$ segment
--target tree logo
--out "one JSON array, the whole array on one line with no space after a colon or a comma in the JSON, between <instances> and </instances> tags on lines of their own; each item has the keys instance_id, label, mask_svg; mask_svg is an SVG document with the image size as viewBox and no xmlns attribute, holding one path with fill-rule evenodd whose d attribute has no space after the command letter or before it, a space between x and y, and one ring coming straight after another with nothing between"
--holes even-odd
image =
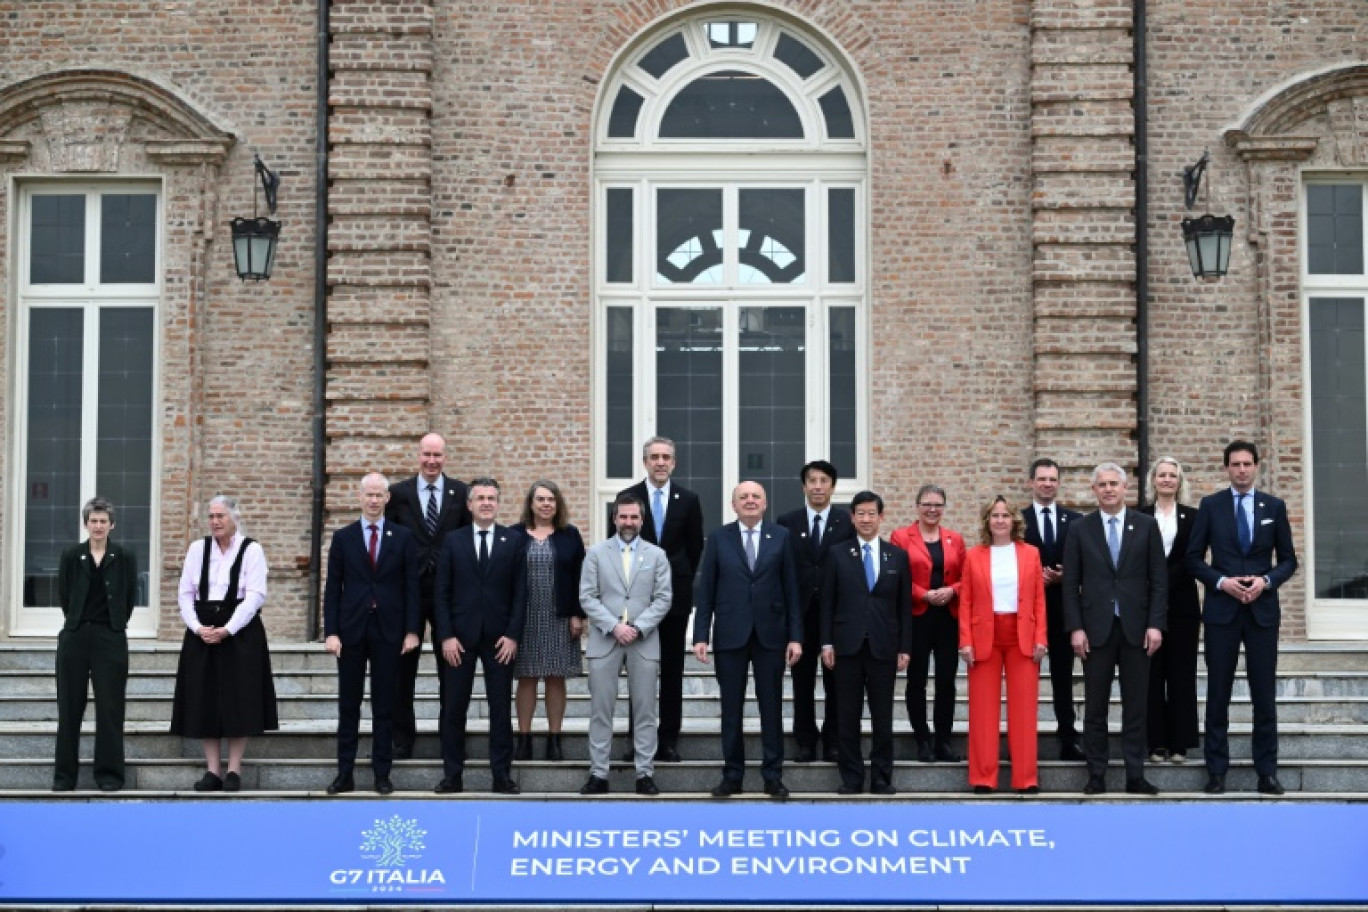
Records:
<instances>
[{"instance_id":1,"label":"tree logo","mask_svg":"<svg viewBox=\"0 0 1368 912\"><path fill-rule=\"evenodd\" d=\"M376 819L372 828L361 831L363 840L360 846L363 858L373 859L377 868L390 869L404 866L408 861L419 858L422 851L426 849L425 840L428 831L419 827L417 819L405 819L396 814L387 820Z\"/></svg>"}]
</instances>

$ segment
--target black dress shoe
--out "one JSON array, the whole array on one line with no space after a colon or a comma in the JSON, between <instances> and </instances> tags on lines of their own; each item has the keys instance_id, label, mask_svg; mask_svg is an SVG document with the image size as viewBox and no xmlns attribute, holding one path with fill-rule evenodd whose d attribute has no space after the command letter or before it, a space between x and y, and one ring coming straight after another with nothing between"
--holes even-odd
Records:
<instances>
[{"instance_id":1,"label":"black dress shoe","mask_svg":"<svg viewBox=\"0 0 1368 912\"><path fill-rule=\"evenodd\" d=\"M448 794L461 793L463 790L463 783L461 775L456 775L458 776L443 778L434 789L434 792L438 794Z\"/></svg>"},{"instance_id":2,"label":"black dress shoe","mask_svg":"<svg viewBox=\"0 0 1368 912\"><path fill-rule=\"evenodd\" d=\"M837 747L832 746L824 749L823 754L823 761L829 763L837 763L839 760L839 751Z\"/></svg>"},{"instance_id":3,"label":"black dress shoe","mask_svg":"<svg viewBox=\"0 0 1368 912\"><path fill-rule=\"evenodd\" d=\"M790 793L788 789L781 780L775 779L773 780L767 780L764 785L764 793L769 796L782 799L789 797Z\"/></svg>"},{"instance_id":4,"label":"black dress shoe","mask_svg":"<svg viewBox=\"0 0 1368 912\"><path fill-rule=\"evenodd\" d=\"M792 762L801 763L809 763L813 762L817 759L817 755L815 747L810 745L800 745Z\"/></svg>"},{"instance_id":5,"label":"black dress shoe","mask_svg":"<svg viewBox=\"0 0 1368 912\"><path fill-rule=\"evenodd\" d=\"M330 795L352 792L355 788L353 776L349 774L338 774L326 789L326 793Z\"/></svg>"},{"instance_id":6,"label":"black dress shoe","mask_svg":"<svg viewBox=\"0 0 1368 912\"><path fill-rule=\"evenodd\" d=\"M545 753L545 760L553 762L562 762L564 759L560 733L550 733L547 737Z\"/></svg>"},{"instance_id":7,"label":"black dress shoe","mask_svg":"<svg viewBox=\"0 0 1368 912\"><path fill-rule=\"evenodd\" d=\"M724 777L719 784L711 790L711 795L718 798L727 797L743 793L743 784L741 780L736 780Z\"/></svg>"},{"instance_id":8,"label":"black dress shoe","mask_svg":"<svg viewBox=\"0 0 1368 912\"><path fill-rule=\"evenodd\" d=\"M1218 795L1225 793L1225 777L1221 774L1210 774L1204 789L1205 794Z\"/></svg>"},{"instance_id":9,"label":"black dress shoe","mask_svg":"<svg viewBox=\"0 0 1368 912\"><path fill-rule=\"evenodd\" d=\"M1143 777L1127 780L1125 789L1127 794L1151 795L1155 795L1159 794L1159 789Z\"/></svg>"},{"instance_id":10,"label":"black dress shoe","mask_svg":"<svg viewBox=\"0 0 1368 912\"><path fill-rule=\"evenodd\" d=\"M375 792L381 795L388 795L393 793L394 789L391 779L387 776L375 776L374 787Z\"/></svg>"},{"instance_id":11,"label":"black dress shoe","mask_svg":"<svg viewBox=\"0 0 1368 912\"><path fill-rule=\"evenodd\" d=\"M992 794L994 790L992 787L985 785L975 785L972 790L975 795L985 795Z\"/></svg>"},{"instance_id":12,"label":"black dress shoe","mask_svg":"<svg viewBox=\"0 0 1368 912\"><path fill-rule=\"evenodd\" d=\"M119 783L111 782L100 782L98 785L99 790L106 793L111 793L119 791L122 787Z\"/></svg>"},{"instance_id":13,"label":"black dress shoe","mask_svg":"<svg viewBox=\"0 0 1368 912\"><path fill-rule=\"evenodd\" d=\"M885 783L871 787L871 794L875 795L890 796L896 794L896 789L890 784Z\"/></svg>"},{"instance_id":14,"label":"black dress shoe","mask_svg":"<svg viewBox=\"0 0 1368 912\"><path fill-rule=\"evenodd\" d=\"M681 762L681 758L675 746L671 744L666 744L658 746L655 756L655 762L676 763Z\"/></svg>"},{"instance_id":15,"label":"black dress shoe","mask_svg":"<svg viewBox=\"0 0 1368 912\"><path fill-rule=\"evenodd\" d=\"M395 744L392 748L392 755L394 760L408 760L412 758L413 754L413 744Z\"/></svg>"},{"instance_id":16,"label":"black dress shoe","mask_svg":"<svg viewBox=\"0 0 1368 912\"><path fill-rule=\"evenodd\" d=\"M655 796L660 794L660 790L651 776L644 776L636 779L635 790L638 795L651 796Z\"/></svg>"},{"instance_id":17,"label":"black dress shoe","mask_svg":"<svg viewBox=\"0 0 1368 912\"><path fill-rule=\"evenodd\" d=\"M1038 785L1033 785L1022 788L1016 789L1017 794L1024 795L1038 795L1040 790Z\"/></svg>"},{"instance_id":18,"label":"black dress shoe","mask_svg":"<svg viewBox=\"0 0 1368 912\"><path fill-rule=\"evenodd\" d=\"M941 762L961 762L964 758L952 750L947 743L938 743L935 748L935 760Z\"/></svg>"},{"instance_id":19,"label":"black dress shoe","mask_svg":"<svg viewBox=\"0 0 1368 912\"><path fill-rule=\"evenodd\" d=\"M1275 776L1259 776L1257 784L1257 791L1262 794L1273 795L1284 795L1285 789Z\"/></svg>"},{"instance_id":20,"label":"black dress shoe","mask_svg":"<svg viewBox=\"0 0 1368 912\"><path fill-rule=\"evenodd\" d=\"M533 747L531 734L523 734L519 733L517 737L513 758L516 761L530 761L532 758Z\"/></svg>"},{"instance_id":21,"label":"black dress shoe","mask_svg":"<svg viewBox=\"0 0 1368 912\"><path fill-rule=\"evenodd\" d=\"M1083 794L1088 795L1096 795L1106 793L1107 789L1105 778L1101 776L1090 776L1083 789Z\"/></svg>"},{"instance_id":22,"label":"black dress shoe","mask_svg":"<svg viewBox=\"0 0 1368 912\"><path fill-rule=\"evenodd\" d=\"M935 755L930 740L924 738L920 738L916 740L917 754L917 761L923 763L931 763L935 761Z\"/></svg>"},{"instance_id":23,"label":"black dress shoe","mask_svg":"<svg viewBox=\"0 0 1368 912\"><path fill-rule=\"evenodd\" d=\"M67 782L53 782L52 791L59 792L73 791L75 787L74 783Z\"/></svg>"},{"instance_id":24,"label":"black dress shoe","mask_svg":"<svg viewBox=\"0 0 1368 912\"><path fill-rule=\"evenodd\" d=\"M600 795L609 793L609 783L607 779L597 777L591 774L586 782L580 790L580 795Z\"/></svg>"},{"instance_id":25,"label":"black dress shoe","mask_svg":"<svg viewBox=\"0 0 1368 912\"><path fill-rule=\"evenodd\" d=\"M862 787L843 784L836 789L836 794L845 796L861 794L862 790Z\"/></svg>"},{"instance_id":26,"label":"black dress shoe","mask_svg":"<svg viewBox=\"0 0 1368 912\"><path fill-rule=\"evenodd\" d=\"M223 787L223 783L219 776L210 772L206 771L199 781L196 782L193 787L196 792L214 792L221 791Z\"/></svg>"},{"instance_id":27,"label":"black dress shoe","mask_svg":"<svg viewBox=\"0 0 1368 912\"><path fill-rule=\"evenodd\" d=\"M241 779L239 773L230 771L224 776L223 783L223 789L227 792L237 792L241 790Z\"/></svg>"},{"instance_id":28,"label":"black dress shoe","mask_svg":"<svg viewBox=\"0 0 1368 912\"><path fill-rule=\"evenodd\" d=\"M1086 756L1080 747L1075 742L1063 742L1060 747L1059 756L1059 760L1064 761L1080 762L1086 760Z\"/></svg>"},{"instance_id":29,"label":"black dress shoe","mask_svg":"<svg viewBox=\"0 0 1368 912\"><path fill-rule=\"evenodd\" d=\"M492 790L494 793L508 795L516 795L520 794L520 788L516 782L510 778L496 778L493 783Z\"/></svg>"}]
</instances>

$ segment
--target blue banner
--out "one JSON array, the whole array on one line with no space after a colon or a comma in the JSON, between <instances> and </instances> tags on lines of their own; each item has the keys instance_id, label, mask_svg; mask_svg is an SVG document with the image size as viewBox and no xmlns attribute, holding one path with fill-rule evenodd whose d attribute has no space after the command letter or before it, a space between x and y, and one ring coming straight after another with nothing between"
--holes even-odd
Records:
<instances>
[{"instance_id":1,"label":"blue banner","mask_svg":"<svg viewBox=\"0 0 1368 912\"><path fill-rule=\"evenodd\" d=\"M1103 903L1343 904L1368 902L1368 805L1206 802L1194 804L919 804L591 801L339 801L0 802L0 901L15 903L162 903L267 902L290 903L671 903L1046 904Z\"/></svg>"}]
</instances>

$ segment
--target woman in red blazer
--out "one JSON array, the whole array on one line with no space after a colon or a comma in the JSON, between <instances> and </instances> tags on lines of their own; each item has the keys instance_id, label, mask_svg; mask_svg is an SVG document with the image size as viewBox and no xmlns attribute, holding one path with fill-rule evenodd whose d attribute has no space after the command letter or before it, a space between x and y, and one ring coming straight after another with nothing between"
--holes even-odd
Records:
<instances>
[{"instance_id":1,"label":"woman in red blazer","mask_svg":"<svg viewBox=\"0 0 1368 912\"><path fill-rule=\"evenodd\" d=\"M1007 680L1008 730L1012 786L1021 794L1037 794L1037 720L1039 664L1048 650L1043 576L1037 549L1023 542L1024 522L1019 510L999 496L982 511L981 544L967 552L960 590L959 651L968 669L969 707L969 782L975 794L992 793L998 781L1002 678Z\"/></svg>"},{"instance_id":2,"label":"woman in red blazer","mask_svg":"<svg viewBox=\"0 0 1368 912\"><path fill-rule=\"evenodd\" d=\"M957 762L964 759L950 748L954 716L956 691L958 625L956 619L961 576L966 549L962 535L940 525L946 503L945 491L936 485L923 485L916 496L918 521L891 534L891 543L908 552L913 608L912 627L913 643L905 696L908 717L915 735L919 762ZM935 656L934 751L926 717L926 688L929 658Z\"/></svg>"}]
</instances>

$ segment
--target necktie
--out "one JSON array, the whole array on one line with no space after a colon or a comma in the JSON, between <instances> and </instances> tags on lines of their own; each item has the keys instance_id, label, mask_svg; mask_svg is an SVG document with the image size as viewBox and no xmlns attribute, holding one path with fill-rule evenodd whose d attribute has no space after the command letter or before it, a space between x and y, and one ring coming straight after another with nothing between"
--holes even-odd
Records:
<instances>
[{"instance_id":1,"label":"necktie","mask_svg":"<svg viewBox=\"0 0 1368 912\"><path fill-rule=\"evenodd\" d=\"M374 570L377 564L378 544L378 528L376 524L372 523L368 526L370 533L368 551L370 566Z\"/></svg>"},{"instance_id":2,"label":"necktie","mask_svg":"<svg viewBox=\"0 0 1368 912\"><path fill-rule=\"evenodd\" d=\"M482 530L478 532L479 537L478 560L481 570L483 570L489 560L488 542L487 538L488 534L488 530Z\"/></svg>"},{"instance_id":3,"label":"necktie","mask_svg":"<svg viewBox=\"0 0 1368 912\"><path fill-rule=\"evenodd\" d=\"M1110 517L1108 520L1108 545L1111 557L1114 567L1119 566L1120 541L1118 527L1118 517Z\"/></svg>"},{"instance_id":4,"label":"necktie","mask_svg":"<svg viewBox=\"0 0 1368 912\"><path fill-rule=\"evenodd\" d=\"M870 543L863 544L863 563L867 586L870 591L874 588L877 577Z\"/></svg>"},{"instance_id":5,"label":"necktie","mask_svg":"<svg viewBox=\"0 0 1368 912\"><path fill-rule=\"evenodd\" d=\"M1049 507L1042 507L1041 514L1043 527L1042 538L1045 554L1052 564L1057 562L1053 560L1055 549L1056 540L1054 526L1051 516L1051 511Z\"/></svg>"},{"instance_id":6,"label":"necktie","mask_svg":"<svg viewBox=\"0 0 1368 912\"><path fill-rule=\"evenodd\" d=\"M621 561L624 580L630 581L632 556L632 549L629 547L623 547L621 550Z\"/></svg>"},{"instance_id":7,"label":"necktie","mask_svg":"<svg viewBox=\"0 0 1368 912\"><path fill-rule=\"evenodd\" d=\"M1250 526L1248 515L1243 506L1244 499L1250 495L1246 493L1237 495L1236 508L1238 541L1242 552L1247 555L1252 545L1252 530Z\"/></svg>"},{"instance_id":8,"label":"necktie","mask_svg":"<svg viewBox=\"0 0 1368 912\"><path fill-rule=\"evenodd\" d=\"M427 533L430 538L434 538L436 533L438 522L438 510L436 490L436 486L431 483L427 485L428 498L425 513L425 524Z\"/></svg>"},{"instance_id":9,"label":"necktie","mask_svg":"<svg viewBox=\"0 0 1368 912\"><path fill-rule=\"evenodd\" d=\"M746 530L746 545L745 547L748 569L754 570L756 560L755 529Z\"/></svg>"},{"instance_id":10,"label":"necktie","mask_svg":"<svg viewBox=\"0 0 1368 912\"><path fill-rule=\"evenodd\" d=\"M820 513L814 515L810 540L811 548L814 554L816 554L820 545L822 531L821 526L822 519Z\"/></svg>"},{"instance_id":11,"label":"necktie","mask_svg":"<svg viewBox=\"0 0 1368 912\"><path fill-rule=\"evenodd\" d=\"M663 500L663 493L661 488L655 488L653 496L652 509L656 542L658 545L662 538L665 512Z\"/></svg>"}]
</instances>

